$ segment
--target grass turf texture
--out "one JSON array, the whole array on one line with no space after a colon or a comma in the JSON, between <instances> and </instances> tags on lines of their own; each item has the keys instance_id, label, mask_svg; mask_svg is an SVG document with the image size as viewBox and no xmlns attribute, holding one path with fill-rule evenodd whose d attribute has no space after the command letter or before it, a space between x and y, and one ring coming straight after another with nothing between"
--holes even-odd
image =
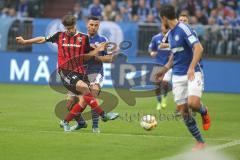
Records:
<instances>
[{"instance_id":1,"label":"grass turf texture","mask_svg":"<svg viewBox=\"0 0 240 160\"><path fill-rule=\"evenodd\" d=\"M182 121L160 121L155 129L151 131L146 131L142 129L136 119L129 122L129 118L124 117L125 113L129 115L132 113L155 113L156 101L156 97L148 98L138 98L137 103L135 107L130 107L124 102L120 100L118 106L114 111L120 113L123 117L117 120L105 123L100 123L101 134L93 134L91 131L91 121L88 122L89 128L70 133L64 133L62 128L59 127L57 118L54 113L54 108L56 104L64 98L64 95L54 92L47 86L15 85L6 85L0 84L0 160L20 160L31 159L38 160L89 159L109 159L120 160L124 159L139 160L161 159L164 157L173 156L188 148L192 147L195 143L185 127ZM203 102L208 105L212 119L212 127L207 133L201 130L209 145L213 145L224 144L240 138L240 118L239 114L240 108L240 95L235 94L215 94L205 93L203 96ZM240 159L240 145L225 149L224 152L236 159ZM174 103L171 95L168 100L168 106L164 113L169 113L174 111ZM201 124L200 116L197 116L199 127L202 127ZM104 89L107 91L115 93L112 89Z\"/></svg>"}]
</instances>

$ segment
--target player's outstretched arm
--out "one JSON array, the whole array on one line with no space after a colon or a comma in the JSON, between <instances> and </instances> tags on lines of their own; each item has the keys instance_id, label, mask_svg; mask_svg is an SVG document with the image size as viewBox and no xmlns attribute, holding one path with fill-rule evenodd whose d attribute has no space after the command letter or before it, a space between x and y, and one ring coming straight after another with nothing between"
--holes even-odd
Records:
<instances>
[{"instance_id":1,"label":"player's outstretched arm","mask_svg":"<svg viewBox=\"0 0 240 160\"><path fill-rule=\"evenodd\" d=\"M192 61L189 67L187 75L188 75L188 79L191 80L195 79L194 78L195 68L198 63L200 60L202 56L203 50L203 48L200 42L198 43L196 43L193 47L193 52L194 52Z\"/></svg>"},{"instance_id":2,"label":"player's outstretched arm","mask_svg":"<svg viewBox=\"0 0 240 160\"><path fill-rule=\"evenodd\" d=\"M26 41L23 37L19 36L20 37L16 37L17 44L18 43L24 45L34 44L35 43L39 44L44 43L46 42L46 38L44 37L37 37L30 39L26 39Z\"/></svg>"},{"instance_id":3,"label":"player's outstretched arm","mask_svg":"<svg viewBox=\"0 0 240 160\"><path fill-rule=\"evenodd\" d=\"M105 53L108 53L103 56L97 55L96 54L96 59L99 61L106 63L111 63L116 59L117 55L118 53L119 55L119 51L116 44L112 42L106 42L106 44ZM111 48L110 49L108 48L109 46L110 44ZM106 50L107 47L108 49ZM111 46L112 45L114 46Z\"/></svg>"}]
</instances>

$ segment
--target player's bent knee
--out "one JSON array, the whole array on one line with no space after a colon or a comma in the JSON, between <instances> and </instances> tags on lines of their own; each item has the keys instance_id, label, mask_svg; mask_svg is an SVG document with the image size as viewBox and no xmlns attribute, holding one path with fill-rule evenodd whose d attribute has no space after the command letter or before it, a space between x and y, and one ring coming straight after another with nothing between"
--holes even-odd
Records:
<instances>
[{"instance_id":1,"label":"player's bent knee","mask_svg":"<svg viewBox=\"0 0 240 160\"><path fill-rule=\"evenodd\" d=\"M183 115L187 113L188 113L188 111L187 104L180 104L182 105L177 105L177 110Z\"/></svg>"},{"instance_id":2,"label":"player's bent knee","mask_svg":"<svg viewBox=\"0 0 240 160\"><path fill-rule=\"evenodd\" d=\"M196 96L190 96L188 99L188 106L193 109L195 109L199 108L199 107L201 104L200 97Z\"/></svg>"},{"instance_id":3,"label":"player's bent knee","mask_svg":"<svg viewBox=\"0 0 240 160\"><path fill-rule=\"evenodd\" d=\"M82 106L84 109L84 106L88 105L87 104L84 99L83 96L79 96L79 102L78 102L80 106Z\"/></svg>"},{"instance_id":4,"label":"player's bent knee","mask_svg":"<svg viewBox=\"0 0 240 160\"><path fill-rule=\"evenodd\" d=\"M76 85L76 90L84 94L84 93L89 92L89 90L88 85L84 82L80 80L79 80Z\"/></svg>"},{"instance_id":5,"label":"player's bent knee","mask_svg":"<svg viewBox=\"0 0 240 160\"><path fill-rule=\"evenodd\" d=\"M91 92L92 93L94 97L98 96L98 95L100 91L100 85L98 84L94 84L90 86Z\"/></svg>"}]
</instances>

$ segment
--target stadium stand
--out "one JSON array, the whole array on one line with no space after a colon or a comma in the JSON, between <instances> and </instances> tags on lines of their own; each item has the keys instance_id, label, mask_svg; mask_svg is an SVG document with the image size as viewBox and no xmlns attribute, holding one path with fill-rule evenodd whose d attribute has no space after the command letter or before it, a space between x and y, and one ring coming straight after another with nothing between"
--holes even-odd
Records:
<instances>
[{"instance_id":1,"label":"stadium stand","mask_svg":"<svg viewBox=\"0 0 240 160\"><path fill-rule=\"evenodd\" d=\"M79 20L85 20L88 15L95 15L101 17L104 21L127 22L137 22L139 28L137 33L139 37L138 42L138 56L147 55L147 45L150 40L151 36L159 32L159 27L161 24L160 18L158 12L162 4L170 3L175 6L178 14L183 12L188 14L190 18L190 23L198 34L199 38L203 44L205 49L205 53L209 56L227 57L231 56L235 57L240 55L240 2L236 0L178 0L180 1L172 0L117 0L94 0L90 1L76 0L68 0L68 4L63 0L19 0L15 1L11 0L5 0L0 2L0 7L1 11L0 16L2 18L10 18L23 19L21 20L16 20L10 28L7 50L27 51L31 51L31 47L20 48L15 44L14 39L18 32L19 31L24 29L24 35L27 37L31 37L32 31L32 20L28 17L39 18L60 18L67 13L75 15Z\"/></svg>"}]
</instances>

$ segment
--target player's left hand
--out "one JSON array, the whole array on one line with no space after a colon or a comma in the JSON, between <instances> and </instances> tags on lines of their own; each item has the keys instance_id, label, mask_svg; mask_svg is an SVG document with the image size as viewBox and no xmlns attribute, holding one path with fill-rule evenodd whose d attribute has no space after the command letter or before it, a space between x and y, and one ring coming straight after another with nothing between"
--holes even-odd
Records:
<instances>
[{"instance_id":1,"label":"player's left hand","mask_svg":"<svg viewBox=\"0 0 240 160\"><path fill-rule=\"evenodd\" d=\"M118 48L116 43L112 42L107 42L106 46L107 54L110 55L117 55L119 52Z\"/></svg>"},{"instance_id":2,"label":"player's left hand","mask_svg":"<svg viewBox=\"0 0 240 160\"><path fill-rule=\"evenodd\" d=\"M189 68L187 73L188 79L188 80L193 81L195 77L194 75L195 71L195 69Z\"/></svg>"},{"instance_id":3,"label":"player's left hand","mask_svg":"<svg viewBox=\"0 0 240 160\"><path fill-rule=\"evenodd\" d=\"M98 45L94 44L89 45L94 49L98 48L97 47L97 46Z\"/></svg>"}]
</instances>

